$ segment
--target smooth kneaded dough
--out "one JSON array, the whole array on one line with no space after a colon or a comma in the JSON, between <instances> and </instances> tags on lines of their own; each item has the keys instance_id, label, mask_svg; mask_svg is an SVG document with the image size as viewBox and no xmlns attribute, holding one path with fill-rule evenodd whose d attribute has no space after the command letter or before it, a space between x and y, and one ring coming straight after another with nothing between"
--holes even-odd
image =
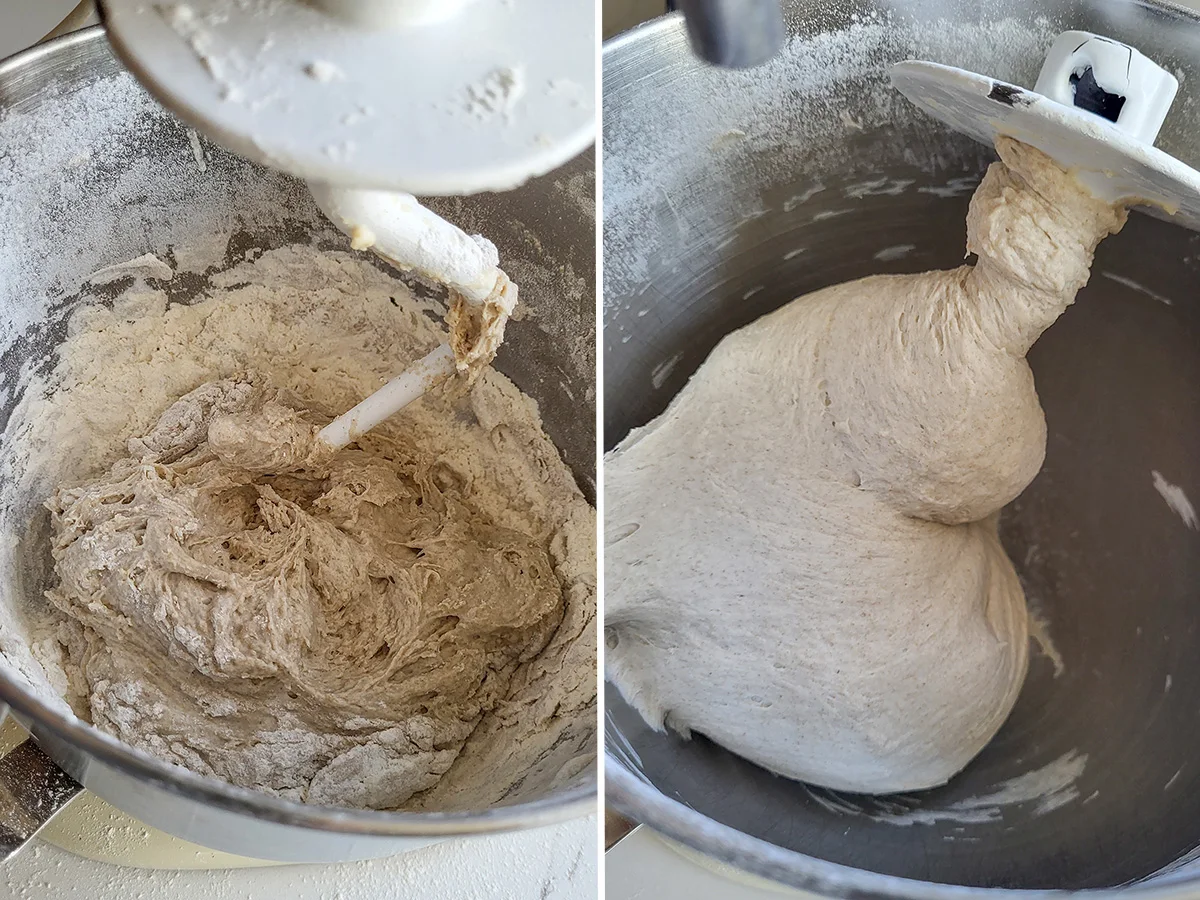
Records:
<instances>
[{"instance_id":1,"label":"smooth kneaded dough","mask_svg":"<svg viewBox=\"0 0 1200 900\"><path fill-rule=\"evenodd\" d=\"M560 784L592 761L594 750L594 517L538 419L536 406L501 375L485 370L470 389L436 391L337 454L316 451L315 429L444 336L397 284L356 259L286 247L222 275L231 286L192 306L176 305L79 333L63 347L64 386L49 401L57 406L30 421L47 429L47 454L68 441L67 422L92 436L80 448L101 447L126 418L145 423L125 439L126 452L93 477L68 480L50 499L56 580L46 597L61 614L57 635L73 706L96 726L153 755L229 782L310 803L377 808L453 809L488 806L531 786Z\"/></svg>"},{"instance_id":2,"label":"smooth kneaded dough","mask_svg":"<svg viewBox=\"0 0 1200 900\"><path fill-rule=\"evenodd\" d=\"M1043 461L1047 429L1024 354L1086 283L1095 245L1124 224L1125 210L1094 199L1068 174L1035 149L1001 138L999 155L970 202L967 247L979 260L955 270L868 278L811 293L723 339L662 416L632 433L606 460L606 666L608 676L651 726L698 732L780 774L837 789L880 793L928 788L945 782L977 754L1009 715L1026 673L1028 632L1023 590L997 536L997 513L1032 481Z\"/></svg>"}]
</instances>

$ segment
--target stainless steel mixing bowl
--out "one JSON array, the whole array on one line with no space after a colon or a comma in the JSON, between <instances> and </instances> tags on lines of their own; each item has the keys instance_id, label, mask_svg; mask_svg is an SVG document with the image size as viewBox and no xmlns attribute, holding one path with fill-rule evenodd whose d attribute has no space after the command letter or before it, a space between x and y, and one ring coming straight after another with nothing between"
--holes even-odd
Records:
<instances>
[{"instance_id":1,"label":"stainless steel mixing bowl","mask_svg":"<svg viewBox=\"0 0 1200 900\"><path fill-rule=\"evenodd\" d=\"M111 57L102 29L93 28L55 40L0 63L0 372L0 429L5 427L32 374L51 365L71 311L84 300L106 297L104 288L84 288L84 278L100 267L151 252L172 260L218 238L215 266L169 282L171 299L185 303L203 290L210 275L255 253L297 241L346 250L346 241L320 214L301 183L249 163L201 140L151 101ZM365 811L307 806L208 779L136 751L50 706L16 670L0 664L0 697L48 755L81 784L124 811L172 834L216 849L264 859L323 862L383 855L448 837L534 827L586 814L595 807L596 774L590 768L559 789L528 785L498 807L431 814ZM589 206L594 163L590 152L555 173L502 196L479 196L433 204L467 228L484 232L495 241L531 315L512 324L496 366L539 403L545 425L588 495L594 491L594 210ZM18 654L25 638L21 602L39 604L46 546L36 540L37 507L22 509L10 499L11 485L0 484L0 515L9 529L24 515L35 519L35 530L15 548L4 541L4 579L24 596L0 609L0 649ZM0 813L24 803L24 829L73 790L31 746L20 752L22 768L0 762ZM572 738L587 748L589 724L583 723ZM12 434L0 437L0 456L11 446ZM0 848L14 839L0 827Z\"/></svg>"},{"instance_id":2,"label":"stainless steel mixing bowl","mask_svg":"<svg viewBox=\"0 0 1200 900\"><path fill-rule=\"evenodd\" d=\"M1200 499L1200 307L1195 302L1200 236L1138 213L1123 232L1101 245L1088 287L1029 355L1050 429L1045 468L1003 517L1003 538L1021 574L1032 610L1045 622L1063 669L1036 648L1019 704L997 738L945 788L887 799L835 794L774 776L703 738L654 733L610 687L606 703L607 793L617 809L713 857L790 885L837 897L968 897L985 888L1082 890L1130 884L1130 896L1199 896L1200 871L1187 863L1200 844L1200 534L1155 490L1156 475ZM962 262L968 198L993 153L921 116L886 85L885 65L909 57L933 59L1031 86L1053 36L1072 27L1123 39L1178 73L1183 87L1158 145L1193 166L1200 166L1200 18L1165 4L1121 2L902 2L790 3L787 20L795 40L780 60L744 74L717 70L694 61L678 18L659 19L612 42L604 53L604 403L606 447L661 412L722 336L805 292L863 275L954 267Z\"/></svg>"}]
</instances>

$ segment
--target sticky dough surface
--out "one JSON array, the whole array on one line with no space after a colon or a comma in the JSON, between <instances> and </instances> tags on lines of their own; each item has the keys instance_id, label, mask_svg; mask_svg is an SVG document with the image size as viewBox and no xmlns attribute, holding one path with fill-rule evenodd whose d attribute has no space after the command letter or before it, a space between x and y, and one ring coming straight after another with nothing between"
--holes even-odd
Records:
<instances>
[{"instance_id":1,"label":"sticky dough surface","mask_svg":"<svg viewBox=\"0 0 1200 900\"><path fill-rule=\"evenodd\" d=\"M996 516L1039 472L1047 432L1025 353L1085 284L1096 243L1123 225L1125 210L1094 200L1065 172L1032 148L1003 138L1000 155L971 200L967 244L979 262L953 270L866 278L806 295L724 339L661 417L631 434L606 460L606 622L608 675L652 726L698 731L778 773L833 788L867 792L905 791L940 785L963 767L997 731L1016 701L1027 667L1028 624L1022 589L997 537Z\"/></svg>"},{"instance_id":2,"label":"sticky dough surface","mask_svg":"<svg viewBox=\"0 0 1200 900\"><path fill-rule=\"evenodd\" d=\"M496 372L485 371L470 390L437 391L335 456L311 453L314 429L445 338L395 281L348 257L289 247L218 277L222 287L196 306L167 306L151 293L137 298L138 314L122 320L98 308L62 350L63 389L52 402L59 429L75 415L77 428L125 439L99 473L65 485L50 498L56 583L46 596L61 615L57 642L73 705L96 725L139 748L199 772L306 802L376 808L451 808L496 802L527 780L543 789L580 771L593 753L595 597L592 512L540 425L535 405ZM104 403L125 404L131 413L126 429L105 420Z\"/></svg>"}]
</instances>

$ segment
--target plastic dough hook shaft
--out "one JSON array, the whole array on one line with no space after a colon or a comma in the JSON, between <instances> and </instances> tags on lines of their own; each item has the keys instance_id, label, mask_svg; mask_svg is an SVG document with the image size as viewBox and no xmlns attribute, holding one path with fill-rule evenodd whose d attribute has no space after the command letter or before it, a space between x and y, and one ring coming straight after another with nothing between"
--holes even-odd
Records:
<instances>
[{"instance_id":1,"label":"plastic dough hook shaft","mask_svg":"<svg viewBox=\"0 0 1200 900\"><path fill-rule=\"evenodd\" d=\"M467 304L476 308L491 302L509 310L516 304L517 288L498 266L498 253L494 245L479 236L472 237L419 204L415 197L394 192L330 188L326 185L309 184L310 190L325 215L351 237L354 249L370 249L401 268L445 284ZM430 387L456 373L457 360L450 346L443 344L415 363L397 377L322 429L318 438L332 449L340 449L423 395Z\"/></svg>"},{"instance_id":2,"label":"plastic dough hook shaft","mask_svg":"<svg viewBox=\"0 0 1200 900\"><path fill-rule=\"evenodd\" d=\"M1176 78L1131 46L1087 32L1071 31L1059 35L1047 56L1034 91L957 68L924 61L905 61L891 68L891 81L912 103L953 128L991 146L998 136L1009 136L1041 150L1077 177L1096 197L1112 202L1122 201L1194 230L1200 230L1200 173L1153 146L1179 87Z\"/></svg>"}]
</instances>

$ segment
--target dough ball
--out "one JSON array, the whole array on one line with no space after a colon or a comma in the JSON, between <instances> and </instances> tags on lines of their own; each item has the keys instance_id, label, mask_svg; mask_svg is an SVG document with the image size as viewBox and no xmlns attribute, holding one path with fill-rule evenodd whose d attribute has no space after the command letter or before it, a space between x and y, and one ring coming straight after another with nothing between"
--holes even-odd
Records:
<instances>
[{"instance_id":1,"label":"dough ball","mask_svg":"<svg viewBox=\"0 0 1200 900\"><path fill-rule=\"evenodd\" d=\"M606 608L608 676L651 726L697 732L782 775L837 789L881 794L941 785L966 765L1000 728L1015 702L1027 668L1028 624L1022 588L996 534L997 513L1031 482L1042 464L1047 430L1024 354L1085 284L1096 243L1123 225L1125 210L1097 201L1046 156L1024 145L1002 138L1000 154L971 201L967 248L979 255L977 265L913 275L871 277L811 293L723 339L662 416L630 434L606 459Z\"/></svg>"}]
</instances>

